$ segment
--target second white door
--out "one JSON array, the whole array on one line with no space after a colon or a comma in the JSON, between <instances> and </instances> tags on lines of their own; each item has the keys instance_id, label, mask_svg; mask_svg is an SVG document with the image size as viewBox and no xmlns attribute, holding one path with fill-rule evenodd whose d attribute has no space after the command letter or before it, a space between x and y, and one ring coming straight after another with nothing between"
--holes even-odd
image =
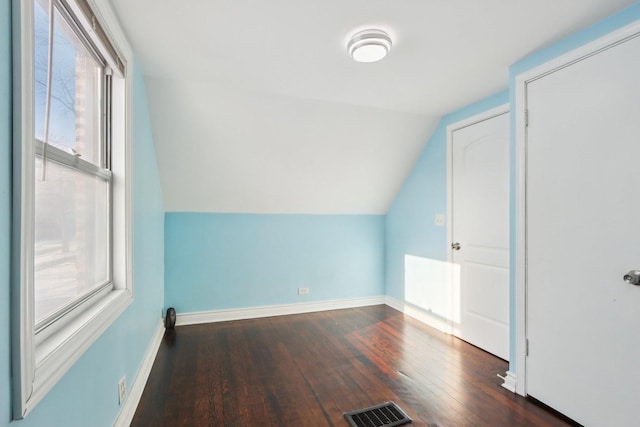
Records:
<instances>
[{"instance_id":1,"label":"second white door","mask_svg":"<svg viewBox=\"0 0 640 427\"><path fill-rule=\"evenodd\" d=\"M451 157L452 237L451 246L454 276L453 333L458 337L506 360L509 358L509 114L505 113L456 129L451 132Z\"/></svg>"}]
</instances>

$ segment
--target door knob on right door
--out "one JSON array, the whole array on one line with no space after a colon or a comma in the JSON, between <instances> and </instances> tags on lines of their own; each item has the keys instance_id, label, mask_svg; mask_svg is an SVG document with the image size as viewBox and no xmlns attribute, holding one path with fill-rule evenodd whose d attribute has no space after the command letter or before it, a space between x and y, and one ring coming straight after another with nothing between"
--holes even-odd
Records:
<instances>
[{"instance_id":1,"label":"door knob on right door","mask_svg":"<svg viewBox=\"0 0 640 427\"><path fill-rule=\"evenodd\" d=\"M461 248L461 247L460 243L456 242L451 244L451 248L454 250L460 250Z\"/></svg>"},{"instance_id":2,"label":"door knob on right door","mask_svg":"<svg viewBox=\"0 0 640 427\"><path fill-rule=\"evenodd\" d=\"M632 270L623 276L623 279L626 283L638 286L640 286L640 270Z\"/></svg>"}]
</instances>

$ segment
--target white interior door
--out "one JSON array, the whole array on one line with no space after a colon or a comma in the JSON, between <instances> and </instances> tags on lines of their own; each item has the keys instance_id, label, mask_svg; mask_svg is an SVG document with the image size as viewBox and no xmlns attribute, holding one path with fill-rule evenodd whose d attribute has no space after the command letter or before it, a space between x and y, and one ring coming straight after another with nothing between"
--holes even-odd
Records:
<instances>
[{"instance_id":1,"label":"white interior door","mask_svg":"<svg viewBox=\"0 0 640 427\"><path fill-rule=\"evenodd\" d=\"M526 361L527 393L584 425L609 427L640 425L640 287L624 283L623 276L627 271L640 268L640 172L637 167L640 154L640 37L622 43L528 83L526 96L529 121L527 140L526 198L527 232L527 335L529 351Z\"/></svg>"},{"instance_id":2,"label":"white interior door","mask_svg":"<svg viewBox=\"0 0 640 427\"><path fill-rule=\"evenodd\" d=\"M509 353L509 114L506 113L454 130L451 138L452 172L452 259L455 267L453 332L457 336L508 361Z\"/></svg>"}]
</instances>

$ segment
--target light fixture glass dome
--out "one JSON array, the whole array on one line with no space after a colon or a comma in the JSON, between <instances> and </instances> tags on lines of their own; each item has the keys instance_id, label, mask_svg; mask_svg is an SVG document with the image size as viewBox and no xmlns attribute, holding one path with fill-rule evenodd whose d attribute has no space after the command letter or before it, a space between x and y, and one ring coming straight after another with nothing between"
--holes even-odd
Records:
<instances>
[{"instance_id":1,"label":"light fixture glass dome","mask_svg":"<svg viewBox=\"0 0 640 427\"><path fill-rule=\"evenodd\" d=\"M381 30L370 29L356 33L350 40L347 46L347 49L351 57L358 62L373 62L381 60L389 53L392 44L391 39L387 33Z\"/></svg>"}]
</instances>

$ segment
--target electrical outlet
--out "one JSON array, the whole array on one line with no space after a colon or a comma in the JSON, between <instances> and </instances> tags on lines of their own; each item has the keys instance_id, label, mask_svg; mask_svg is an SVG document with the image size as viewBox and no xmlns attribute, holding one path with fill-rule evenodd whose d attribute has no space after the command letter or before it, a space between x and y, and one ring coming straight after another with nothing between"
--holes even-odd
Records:
<instances>
[{"instance_id":1,"label":"electrical outlet","mask_svg":"<svg viewBox=\"0 0 640 427\"><path fill-rule=\"evenodd\" d=\"M119 404L121 405L125 399L126 393L126 376L123 376L120 380L118 384L118 388Z\"/></svg>"},{"instance_id":2,"label":"electrical outlet","mask_svg":"<svg viewBox=\"0 0 640 427\"><path fill-rule=\"evenodd\" d=\"M436 214L435 217L435 226L439 227L443 227L445 224L445 215L443 214Z\"/></svg>"},{"instance_id":3,"label":"electrical outlet","mask_svg":"<svg viewBox=\"0 0 640 427\"><path fill-rule=\"evenodd\" d=\"M298 295L305 295L309 294L309 288L298 288Z\"/></svg>"}]
</instances>

